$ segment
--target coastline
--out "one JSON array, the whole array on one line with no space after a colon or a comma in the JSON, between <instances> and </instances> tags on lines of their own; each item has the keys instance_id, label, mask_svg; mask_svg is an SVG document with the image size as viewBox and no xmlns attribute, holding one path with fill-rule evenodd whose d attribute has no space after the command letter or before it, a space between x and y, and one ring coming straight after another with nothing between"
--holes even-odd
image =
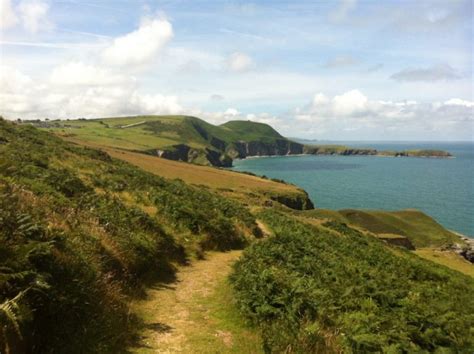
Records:
<instances>
[{"instance_id":1,"label":"coastline","mask_svg":"<svg viewBox=\"0 0 474 354\"><path fill-rule=\"evenodd\" d=\"M361 157L376 157L399 158L414 158L437 159L455 159L457 156L417 156L387 155L382 153L372 154L339 154L335 153L321 154L315 154L304 153L300 154L294 154L276 155L278 154L272 155L255 155L249 156L242 158L236 158L232 159L237 161L249 159L267 158L286 157L290 157L313 156L337 156L352 157L356 156Z\"/></svg>"}]
</instances>

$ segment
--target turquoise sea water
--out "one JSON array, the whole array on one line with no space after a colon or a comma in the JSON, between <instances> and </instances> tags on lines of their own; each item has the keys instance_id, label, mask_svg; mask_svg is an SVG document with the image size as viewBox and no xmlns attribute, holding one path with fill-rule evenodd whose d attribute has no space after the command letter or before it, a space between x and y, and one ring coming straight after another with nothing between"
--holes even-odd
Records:
<instances>
[{"instance_id":1,"label":"turquoise sea water","mask_svg":"<svg viewBox=\"0 0 474 354\"><path fill-rule=\"evenodd\" d=\"M429 149L442 149L450 152L456 157L451 159L407 158L399 158L368 156L290 156L253 158L234 161L234 170L251 172L269 177L282 179L295 184L305 189L317 207L332 209L354 208L396 210L414 208L421 210L433 217L444 226L453 230L474 238L474 143L469 142L457 143L415 143L337 142L352 147L371 147L382 150Z\"/></svg>"}]
</instances>

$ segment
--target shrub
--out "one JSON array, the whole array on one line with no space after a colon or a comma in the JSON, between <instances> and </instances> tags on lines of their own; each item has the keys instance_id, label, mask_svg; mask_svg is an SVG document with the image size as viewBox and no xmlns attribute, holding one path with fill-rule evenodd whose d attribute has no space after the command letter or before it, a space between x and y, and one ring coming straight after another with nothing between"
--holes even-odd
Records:
<instances>
[{"instance_id":1,"label":"shrub","mask_svg":"<svg viewBox=\"0 0 474 354\"><path fill-rule=\"evenodd\" d=\"M339 237L273 211L266 211L261 216L274 230L275 236L264 240L249 247L235 267L232 279L240 309L260 326L267 352L280 352L290 349L296 352L334 351L375 352L410 352L431 351L444 349L460 352L470 352L474 347L473 333L474 317L474 281L469 277L421 259L407 252L400 251L396 254L381 242L366 236L345 225L334 222L326 225L339 232Z\"/></svg>"}]
</instances>

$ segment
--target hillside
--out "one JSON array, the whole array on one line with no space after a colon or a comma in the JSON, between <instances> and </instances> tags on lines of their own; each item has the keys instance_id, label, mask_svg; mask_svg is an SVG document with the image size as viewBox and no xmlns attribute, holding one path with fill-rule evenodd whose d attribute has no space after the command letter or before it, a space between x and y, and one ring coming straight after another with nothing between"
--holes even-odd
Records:
<instances>
[{"instance_id":1,"label":"hillside","mask_svg":"<svg viewBox=\"0 0 474 354\"><path fill-rule=\"evenodd\" d=\"M307 216L323 220L336 220L370 232L383 238L389 235L406 237L416 248L425 247L438 247L461 242L459 236L447 230L429 216L417 210L388 211L370 210L362 210L348 209L337 211L318 209L319 210L310 211L303 213Z\"/></svg>"},{"instance_id":2,"label":"hillside","mask_svg":"<svg viewBox=\"0 0 474 354\"><path fill-rule=\"evenodd\" d=\"M444 267L423 260L410 252L399 249L390 249L377 239L366 235L337 221L328 221L320 226L304 222L273 210L265 210L258 216L272 229L274 236L252 244L237 263L231 277L240 309L261 331L266 352L326 353L354 352L358 353L377 352L397 353L420 352L471 352L474 348L474 337L472 331L474 323L474 280Z\"/></svg>"},{"instance_id":3,"label":"hillside","mask_svg":"<svg viewBox=\"0 0 474 354\"><path fill-rule=\"evenodd\" d=\"M139 152L168 159L204 165L224 167L231 167L233 159L254 156L312 154L317 155L369 155L403 157L451 157L449 153L441 151L429 150L394 152L390 151L382 152L372 149L353 148L336 145L304 145L285 138L269 125L250 121L230 121L219 126L215 126L195 117L185 116L137 116L117 118L65 120L24 122L53 132L60 136L73 139L77 142L110 148L118 148L126 150Z\"/></svg>"},{"instance_id":4,"label":"hillside","mask_svg":"<svg viewBox=\"0 0 474 354\"><path fill-rule=\"evenodd\" d=\"M204 187L190 186L181 181L164 179L116 159L103 152L70 144L52 135L29 126L19 126L0 120L0 328L1 332L0 351L22 352L24 347L33 352L79 352L114 352L134 335L127 305L134 293L138 294L150 277L164 280L173 278L175 264L184 264L189 257L201 257L205 249L223 250L242 246L261 234L254 217L241 203L221 196Z\"/></svg>"},{"instance_id":5,"label":"hillside","mask_svg":"<svg viewBox=\"0 0 474 354\"><path fill-rule=\"evenodd\" d=\"M169 159L195 163L204 165L223 166L231 166L233 158L243 158L247 156L266 155L282 155L302 152L302 145L294 143L283 137L271 127L265 124L246 121L238 121L226 123L220 126L214 126L196 117L182 116L139 116L133 117L86 120L81 119L77 120L42 122L36 122L35 126L52 131L62 136L71 137L86 143L92 143L106 147L110 147L136 151Z\"/></svg>"},{"instance_id":6,"label":"hillside","mask_svg":"<svg viewBox=\"0 0 474 354\"><path fill-rule=\"evenodd\" d=\"M190 287L176 290L178 295L191 297L182 300L189 308L192 300L206 302L189 309L193 325L175 327L184 332L173 333L174 338L195 339L201 348L210 342L204 335L215 336L216 322L228 331L235 330L235 338L245 338L245 322L236 324L232 311L242 310L261 329L253 332L264 340L264 349L305 345L315 339L328 348L383 348L399 341L402 349L411 344L416 349L448 348L460 351L473 347L471 337L466 331L473 326L472 278L438 265L340 223L351 218L351 213L320 217L318 209L302 211L289 208L309 209L311 205L304 192L291 185L225 170L170 161L113 147L100 150L76 144L28 125L0 121L0 352L95 352L108 353L127 352L144 334L169 328L173 322L146 321L141 315L174 322L172 310L166 307L163 298L173 302L173 294L159 293L185 285ZM233 275L235 292L228 291L223 299L218 288L205 288L212 279L186 277L187 282L176 282L176 270L185 268L190 261L206 257L206 250L222 251L249 247ZM430 232L445 233L443 228L425 229L424 214L413 213L398 230L414 234L425 243ZM209 298L189 292L185 289L201 289L200 282L207 291L215 291ZM150 307L152 299L144 297L151 292L161 307ZM130 306L142 300L144 314ZM415 328L426 328L419 339L413 333ZM366 327L380 316L385 322L373 322L379 327ZM353 299L347 302L332 303L327 299ZM352 288L348 296L341 296L340 291ZM200 328L206 329L200 337L196 330ZM383 223L390 225L391 219L382 218ZM401 310L395 312L388 309L392 305ZM321 343L321 334L330 339ZM225 267L218 262L213 269ZM375 302L367 300L369 292Z\"/></svg>"}]
</instances>

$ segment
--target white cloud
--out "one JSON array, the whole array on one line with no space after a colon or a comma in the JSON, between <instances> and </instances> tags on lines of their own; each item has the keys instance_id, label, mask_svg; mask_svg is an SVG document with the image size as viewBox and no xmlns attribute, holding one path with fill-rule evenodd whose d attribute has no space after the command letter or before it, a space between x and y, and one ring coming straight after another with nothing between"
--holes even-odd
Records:
<instances>
[{"instance_id":1,"label":"white cloud","mask_svg":"<svg viewBox=\"0 0 474 354\"><path fill-rule=\"evenodd\" d=\"M323 93L319 93L315 95L313 101L313 105L323 105L328 103L329 102L329 98L325 95Z\"/></svg>"},{"instance_id":2,"label":"white cloud","mask_svg":"<svg viewBox=\"0 0 474 354\"><path fill-rule=\"evenodd\" d=\"M26 90L31 86L32 82L31 78L18 70L9 66L1 65L0 68L0 85L1 89L0 92L5 93L13 93L20 92Z\"/></svg>"},{"instance_id":3,"label":"white cloud","mask_svg":"<svg viewBox=\"0 0 474 354\"><path fill-rule=\"evenodd\" d=\"M41 30L47 30L51 29L53 25L48 18L49 4L43 1L39 0L24 0L19 4L18 9L19 15L21 18L23 26L26 30L32 33L36 33Z\"/></svg>"},{"instance_id":4,"label":"white cloud","mask_svg":"<svg viewBox=\"0 0 474 354\"><path fill-rule=\"evenodd\" d=\"M167 96L159 94L149 95L145 95L134 92L130 100L132 112L135 108L138 112L149 114L170 114L174 115L182 113L185 110L179 105L177 96Z\"/></svg>"},{"instance_id":5,"label":"white cloud","mask_svg":"<svg viewBox=\"0 0 474 354\"><path fill-rule=\"evenodd\" d=\"M18 22L18 18L15 13L12 6L11 0L0 0L0 29L6 29L11 27L17 24Z\"/></svg>"},{"instance_id":6,"label":"white cloud","mask_svg":"<svg viewBox=\"0 0 474 354\"><path fill-rule=\"evenodd\" d=\"M160 51L168 42L173 36L173 29L171 23L164 19L145 19L137 30L115 39L111 45L103 51L102 58L106 64L121 66L133 65L134 66L141 66L146 65L152 62Z\"/></svg>"},{"instance_id":7,"label":"white cloud","mask_svg":"<svg viewBox=\"0 0 474 354\"><path fill-rule=\"evenodd\" d=\"M156 94L142 94L133 82L125 85L99 85L88 75L95 72L102 73L102 69L81 64L76 65L85 74L84 81L80 82L81 78L70 76L66 82L64 80L57 82L53 74L49 85L39 85L26 75L14 69L7 67L1 67L0 84L2 88L0 92L0 114L8 118L22 118L27 119L48 117L52 118L97 117L143 114L179 114L185 110L180 106L177 96ZM68 73L67 66L57 69L56 74L60 75L61 71ZM65 85L65 83L74 83L74 85ZM73 68L76 63L68 68Z\"/></svg>"},{"instance_id":8,"label":"white cloud","mask_svg":"<svg viewBox=\"0 0 474 354\"><path fill-rule=\"evenodd\" d=\"M224 115L234 117L240 115L240 113L237 109L233 108L228 108L224 113Z\"/></svg>"},{"instance_id":9,"label":"white cloud","mask_svg":"<svg viewBox=\"0 0 474 354\"><path fill-rule=\"evenodd\" d=\"M350 91L338 96L335 96L332 101L333 110L336 115L350 115L359 113L363 112L367 109L368 101L367 97L363 95L360 91L356 90L352 90Z\"/></svg>"},{"instance_id":10,"label":"white cloud","mask_svg":"<svg viewBox=\"0 0 474 354\"><path fill-rule=\"evenodd\" d=\"M85 64L81 62L70 62L56 67L53 71L50 80L52 84L59 85L82 85L86 86L97 85L112 85L130 83L135 81L133 77L127 77L123 75L115 74L109 70L94 66Z\"/></svg>"},{"instance_id":11,"label":"white cloud","mask_svg":"<svg viewBox=\"0 0 474 354\"><path fill-rule=\"evenodd\" d=\"M395 102L391 101L371 100L358 90L352 90L330 98L321 93L315 95L312 101L308 106L296 109L293 113L294 124L288 134L299 134L305 136L312 134L317 137L323 136L341 139L351 137L343 133L351 130L352 138L361 139L375 139L386 138L386 132L391 131L391 138L406 138L412 136L408 134L433 134L438 138L456 138L468 134L474 126L474 117L473 112L474 102L455 98L442 102L422 103L411 100ZM468 139L474 139L471 135Z\"/></svg>"},{"instance_id":12,"label":"white cloud","mask_svg":"<svg viewBox=\"0 0 474 354\"><path fill-rule=\"evenodd\" d=\"M456 98L454 98L444 102L444 105L465 106L463 107L474 107L474 102L460 99Z\"/></svg>"},{"instance_id":13,"label":"white cloud","mask_svg":"<svg viewBox=\"0 0 474 354\"><path fill-rule=\"evenodd\" d=\"M254 63L251 57L243 53L239 52L234 52L236 53L231 54L228 59L227 62L228 68L232 71L237 72L241 72L246 71L254 67Z\"/></svg>"}]
</instances>

